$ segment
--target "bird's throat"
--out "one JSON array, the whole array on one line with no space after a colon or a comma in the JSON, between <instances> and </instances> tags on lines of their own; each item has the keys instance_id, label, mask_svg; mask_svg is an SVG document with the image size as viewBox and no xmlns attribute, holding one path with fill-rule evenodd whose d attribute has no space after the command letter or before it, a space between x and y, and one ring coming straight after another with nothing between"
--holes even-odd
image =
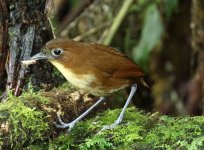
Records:
<instances>
[{"instance_id":1,"label":"bird's throat","mask_svg":"<svg viewBox=\"0 0 204 150\"><path fill-rule=\"evenodd\" d=\"M66 67L62 64L57 61L53 60L51 61L50 61L63 75L70 83L77 87L83 89L88 89L92 82L95 82L96 78L94 75L95 74L77 74L71 69Z\"/></svg>"}]
</instances>

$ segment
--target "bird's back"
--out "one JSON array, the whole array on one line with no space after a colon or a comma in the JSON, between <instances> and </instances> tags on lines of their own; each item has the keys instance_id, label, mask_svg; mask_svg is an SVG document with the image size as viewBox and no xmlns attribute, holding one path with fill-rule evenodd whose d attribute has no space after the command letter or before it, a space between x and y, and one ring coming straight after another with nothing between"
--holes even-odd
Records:
<instances>
[{"instance_id":1,"label":"bird's back","mask_svg":"<svg viewBox=\"0 0 204 150\"><path fill-rule=\"evenodd\" d=\"M117 50L113 48L98 44L91 44L90 48L86 50L88 50L90 54L89 62L98 70L102 72L106 72L108 74L112 77L117 78L134 78L143 77L144 75L144 74L141 68L134 62L128 57Z\"/></svg>"}]
</instances>

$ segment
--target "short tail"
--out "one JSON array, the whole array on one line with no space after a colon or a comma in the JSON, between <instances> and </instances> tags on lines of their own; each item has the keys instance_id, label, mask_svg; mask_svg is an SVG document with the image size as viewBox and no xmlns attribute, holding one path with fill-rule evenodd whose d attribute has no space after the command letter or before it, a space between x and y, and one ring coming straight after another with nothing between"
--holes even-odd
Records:
<instances>
[{"instance_id":1,"label":"short tail","mask_svg":"<svg viewBox=\"0 0 204 150\"><path fill-rule=\"evenodd\" d=\"M143 83L141 84L148 88L150 88L149 85L145 82L143 78L140 78L140 82Z\"/></svg>"}]
</instances>

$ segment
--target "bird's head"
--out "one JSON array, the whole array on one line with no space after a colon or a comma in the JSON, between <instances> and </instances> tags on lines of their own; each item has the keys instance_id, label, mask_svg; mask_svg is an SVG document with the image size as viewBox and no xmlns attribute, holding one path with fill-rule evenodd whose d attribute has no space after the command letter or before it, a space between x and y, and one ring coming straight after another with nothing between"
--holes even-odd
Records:
<instances>
[{"instance_id":1,"label":"bird's head","mask_svg":"<svg viewBox=\"0 0 204 150\"><path fill-rule=\"evenodd\" d=\"M51 62L54 61L60 61L64 60L69 61L67 60L71 59L73 51L75 48L75 41L67 39L57 38L58 39L54 39L46 43L46 44L41 52L36 54L37 55L32 56L29 60L37 61L38 60L47 60Z\"/></svg>"},{"instance_id":2,"label":"bird's head","mask_svg":"<svg viewBox=\"0 0 204 150\"><path fill-rule=\"evenodd\" d=\"M88 44L74 41L69 39L61 38L56 38L46 43L46 44L40 53L38 53L33 56L27 60L22 61L22 63L25 67L26 66L37 63L36 62L36 61L41 60L47 60L53 64L65 77L68 81L70 78L70 76L74 76L69 74L71 73L69 72L73 72L73 74L76 74L77 71L77 73L82 70L80 69L79 69L82 64L86 59L87 54L83 51L85 51L84 49L88 48ZM69 77L67 76L68 74L69 76Z\"/></svg>"}]
</instances>

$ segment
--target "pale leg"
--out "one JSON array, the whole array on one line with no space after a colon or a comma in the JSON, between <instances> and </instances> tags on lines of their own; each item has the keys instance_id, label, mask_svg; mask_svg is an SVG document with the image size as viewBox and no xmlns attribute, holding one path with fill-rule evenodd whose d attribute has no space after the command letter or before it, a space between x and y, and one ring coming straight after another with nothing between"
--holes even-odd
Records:
<instances>
[{"instance_id":1,"label":"pale leg","mask_svg":"<svg viewBox=\"0 0 204 150\"><path fill-rule=\"evenodd\" d=\"M100 99L93 105L81 115L71 122L69 123L65 123L62 121L60 116L58 114L58 120L59 118L60 125L56 124L55 124L57 128L69 128L68 131L70 131L75 125L75 124L85 117L91 110L92 112L92 108L93 109L99 104L106 99L104 97L100 97Z\"/></svg>"},{"instance_id":2,"label":"pale leg","mask_svg":"<svg viewBox=\"0 0 204 150\"><path fill-rule=\"evenodd\" d=\"M112 129L119 124L122 120L124 116L125 111L129 104L131 100L137 89L137 84L133 84L131 87L131 91L125 104L118 118L113 124L104 126L101 131L109 129Z\"/></svg>"}]
</instances>

